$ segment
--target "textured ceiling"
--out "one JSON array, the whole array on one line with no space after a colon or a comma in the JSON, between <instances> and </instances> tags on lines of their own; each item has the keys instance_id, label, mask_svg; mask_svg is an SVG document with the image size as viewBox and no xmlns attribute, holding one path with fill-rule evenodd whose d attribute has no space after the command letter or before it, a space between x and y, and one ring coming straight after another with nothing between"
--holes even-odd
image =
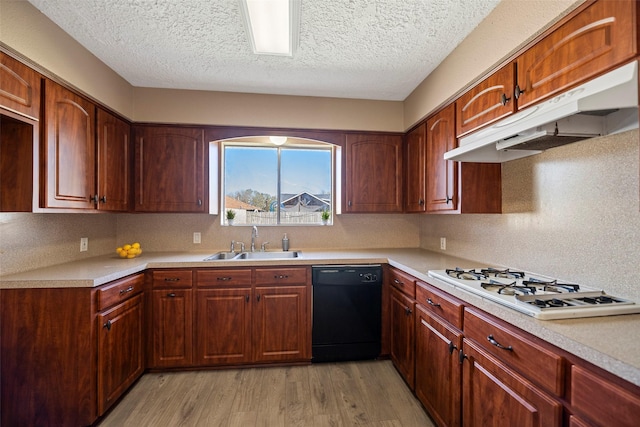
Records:
<instances>
[{"instance_id":1,"label":"textured ceiling","mask_svg":"<svg viewBox=\"0 0 640 427\"><path fill-rule=\"evenodd\" d=\"M239 0L27 0L131 84L140 87L171 88L256 93L389 100L404 100L423 79L476 27L500 0L293 0L301 2L299 45L293 57L253 55L241 16Z\"/></svg>"}]
</instances>

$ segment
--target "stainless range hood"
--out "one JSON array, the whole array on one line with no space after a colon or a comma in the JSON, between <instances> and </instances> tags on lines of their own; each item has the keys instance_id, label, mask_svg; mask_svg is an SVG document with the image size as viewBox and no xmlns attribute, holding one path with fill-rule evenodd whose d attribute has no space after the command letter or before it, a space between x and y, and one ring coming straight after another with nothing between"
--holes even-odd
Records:
<instances>
[{"instance_id":1,"label":"stainless range hood","mask_svg":"<svg viewBox=\"0 0 640 427\"><path fill-rule=\"evenodd\" d=\"M584 139L617 133L638 127L638 62L634 61L544 102L516 113L487 127L460 138L459 147L444 154L444 159L466 162L500 163L539 153L547 149Z\"/></svg>"}]
</instances>

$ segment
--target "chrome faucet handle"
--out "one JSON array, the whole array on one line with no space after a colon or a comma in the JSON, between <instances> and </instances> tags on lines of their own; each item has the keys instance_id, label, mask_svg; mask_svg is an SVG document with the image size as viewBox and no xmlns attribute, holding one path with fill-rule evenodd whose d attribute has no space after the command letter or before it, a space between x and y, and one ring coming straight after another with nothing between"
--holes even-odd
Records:
<instances>
[{"instance_id":1,"label":"chrome faucet handle","mask_svg":"<svg viewBox=\"0 0 640 427\"><path fill-rule=\"evenodd\" d=\"M230 252L235 252L235 243L236 243L233 239L231 242L230 248Z\"/></svg>"},{"instance_id":2,"label":"chrome faucet handle","mask_svg":"<svg viewBox=\"0 0 640 427\"><path fill-rule=\"evenodd\" d=\"M236 242L234 243L240 245L241 251L241 252L245 252L245 246L244 242Z\"/></svg>"},{"instance_id":3,"label":"chrome faucet handle","mask_svg":"<svg viewBox=\"0 0 640 427\"><path fill-rule=\"evenodd\" d=\"M266 244L267 246L270 242L266 241L268 242L263 242L261 245L261 252L265 252L266 250Z\"/></svg>"}]
</instances>

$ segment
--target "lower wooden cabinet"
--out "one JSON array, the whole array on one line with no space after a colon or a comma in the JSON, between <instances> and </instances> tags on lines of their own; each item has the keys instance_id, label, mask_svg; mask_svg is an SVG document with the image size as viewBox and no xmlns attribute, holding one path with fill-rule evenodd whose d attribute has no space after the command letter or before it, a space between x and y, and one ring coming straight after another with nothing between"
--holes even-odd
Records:
<instances>
[{"instance_id":1,"label":"lower wooden cabinet","mask_svg":"<svg viewBox=\"0 0 640 427\"><path fill-rule=\"evenodd\" d=\"M459 362L459 350L462 345L462 332L452 326L448 323L428 313L426 309L419 305L416 305L415 393L428 411L435 422L440 427L461 425L462 366Z\"/></svg>"},{"instance_id":2,"label":"lower wooden cabinet","mask_svg":"<svg viewBox=\"0 0 640 427\"><path fill-rule=\"evenodd\" d=\"M138 295L110 309L98 314L98 367L97 371L98 401L98 413L103 414L133 383L143 372L145 367L144 358L143 333L144 318L143 313L143 295Z\"/></svg>"},{"instance_id":3,"label":"lower wooden cabinet","mask_svg":"<svg viewBox=\"0 0 640 427\"><path fill-rule=\"evenodd\" d=\"M152 304L153 308L151 330L153 345L151 363L151 367L155 368L166 367L187 367L193 365L193 334L192 327L193 305L191 289L168 289L152 290Z\"/></svg>"},{"instance_id":4,"label":"lower wooden cabinet","mask_svg":"<svg viewBox=\"0 0 640 427\"><path fill-rule=\"evenodd\" d=\"M5 426L81 426L93 424L142 373L144 366L142 289L145 280L139 273L97 288L3 289L0 301L0 425Z\"/></svg>"},{"instance_id":5,"label":"lower wooden cabinet","mask_svg":"<svg viewBox=\"0 0 640 427\"><path fill-rule=\"evenodd\" d=\"M415 368L414 337L415 313L415 300L405 295L395 288L392 288L390 302L390 319L391 323L390 334L390 351L391 359L398 370L412 390L414 389Z\"/></svg>"},{"instance_id":6,"label":"lower wooden cabinet","mask_svg":"<svg viewBox=\"0 0 640 427\"><path fill-rule=\"evenodd\" d=\"M482 349L472 341L463 339L463 380L462 417L464 426L481 426L510 427L514 426L531 427L554 427L562 425L562 418L563 408L560 402L549 395Z\"/></svg>"},{"instance_id":7,"label":"lower wooden cabinet","mask_svg":"<svg viewBox=\"0 0 640 427\"><path fill-rule=\"evenodd\" d=\"M201 365L241 364L250 362L252 356L251 351L252 347L251 332L252 309L253 305L251 299L252 292L250 287L243 287L239 288L201 289L196 290L196 311L195 338L196 364Z\"/></svg>"},{"instance_id":8,"label":"lower wooden cabinet","mask_svg":"<svg viewBox=\"0 0 640 427\"><path fill-rule=\"evenodd\" d=\"M305 284L297 286L261 286L255 288L255 311L253 327L254 362L287 361L297 361L310 360L311 356L310 299L309 289Z\"/></svg>"}]
</instances>

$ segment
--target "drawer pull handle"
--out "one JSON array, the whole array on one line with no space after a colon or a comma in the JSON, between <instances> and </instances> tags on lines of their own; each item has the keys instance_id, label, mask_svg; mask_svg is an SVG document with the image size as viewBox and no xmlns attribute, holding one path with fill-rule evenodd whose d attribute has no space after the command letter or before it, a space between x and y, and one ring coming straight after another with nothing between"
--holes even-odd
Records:
<instances>
[{"instance_id":1,"label":"drawer pull handle","mask_svg":"<svg viewBox=\"0 0 640 427\"><path fill-rule=\"evenodd\" d=\"M257 301L259 302L261 297L260 294L257 294Z\"/></svg>"},{"instance_id":2,"label":"drawer pull handle","mask_svg":"<svg viewBox=\"0 0 640 427\"><path fill-rule=\"evenodd\" d=\"M432 306L435 307L439 307L442 306L438 303L434 303L431 298L427 298L427 303Z\"/></svg>"},{"instance_id":3,"label":"drawer pull handle","mask_svg":"<svg viewBox=\"0 0 640 427\"><path fill-rule=\"evenodd\" d=\"M412 314L412 310L408 307L405 307L405 314L408 316Z\"/></svg>"},{"instance_id":4,"label":"drawer pull handle","mask_svg":"<svg viewBox=\"0 0 640 427\"><path fill-rule=\"evenodd\" d=\"M109 332L111 329L112 324L110 320L107 320L107 322L103 324L103 328L106 328Z\"/></svg>"},{"instance_id":5,"label":"drawer pull handle","mask_svg":"<svg viewBox=\"0 0 640 427\"><path fill-rule=\"evenodd\" d=\"M513 351L513 350L512 346L504 346L498 342L494 339L493 335L488 335L487 340L493 345L501 349L503 349L509 351Z\"/></svg>"},{"instance_id":6,"label":"drawer pull handle","mask_svg":"<svg viewBox=\"0 0 640 427\"><path fill-rule=\"evenodd\" d=\"M288 275L274 275L274 278L277 279L287 279L288 277Z\"/></svg>"},{"instance_id":7,"label":"drawer pull handle","mask_svg":"<svg viewBox=\"0 0 640 427\"><path fill-rule=\"evenodd\" d=\"M169 278L164 278L164 281L167 282L177 282L181 279L177 277L170 278L172 277L167 277Z\"/></svg>"},{"instance_id":8,"label":"drawer pull handle","mask_svg":"<svg viewBox=\"0 0 640 427\"><path fill-rule=\"evenodd\" d=\"M217 280L220 281L231 281L232 279L232 277L218 277Z\"/></svg>"},{"instance_id":9,"label":"drawer pull handle","mask_svg":"<svg viewBox=\"0 0 640 427\"><path fill-rule=\"evenodd\" d=\"M250 301L250 296L248 295L246 295L246 302L249 303Z\"/></svg>"},{"instance_id":10,"label":"drawer pull handle","mask_svg":"<svg viewBox=\"0 0 640 427\"><path fill-rule=\"evenodd\" d=\"M132 286L130 286L125 289L121 289L119 292L120 295L127 293L128 293L134 290L134 287Z\"/></svg>"},{"instance_id":11,"label":"drawer pull handle","mask_svg":"<svg viewBox=\"0 0 640 427\"><path fill-rule=\"evenodd\" d=\"M401 286L404 286L404 283L403 282L398 280L399 279L394 279L394 283Z\"/></svg>"},{"instance_id":12,"label":"drawer pull handle","mask_svg":"<svg viewBox=\"0 0 640 427\"><path fill-rule=\"evenodd\" d=\"M457 347L451 340L448 345L448 348L450 355L454 353L452 352L457 349Z\"/></svg>"},{"instance_id":13,"label":"drawer pull handle","mask_svg":"<svg viewBox=\"0 0 640 427\"><path fill-rule=\"evenodd\" d=\"M166 295L168 296L166 297L173 298L177 295L174 293L170 293Z\"/></svg>"}]
</instances>

